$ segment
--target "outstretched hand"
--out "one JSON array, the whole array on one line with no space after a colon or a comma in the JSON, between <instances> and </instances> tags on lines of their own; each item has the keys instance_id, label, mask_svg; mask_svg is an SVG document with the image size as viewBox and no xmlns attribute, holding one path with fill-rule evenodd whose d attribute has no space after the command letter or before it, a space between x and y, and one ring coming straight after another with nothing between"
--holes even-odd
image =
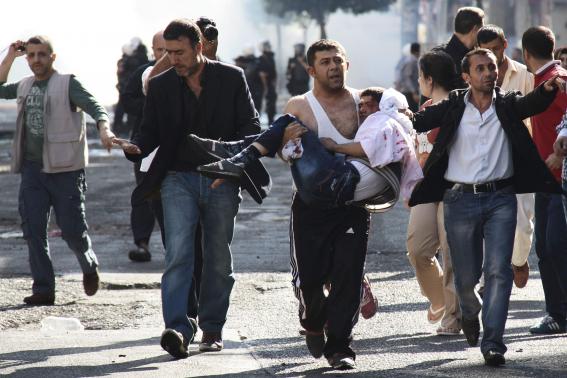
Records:
<instances>
[{"instance_id":1,"label":"outstretched hand","mask_svg":"<svg viewBox=\"0 0 567 378\"><path fill-rule=\"evenodd\" d=\"M129 154L137 155L141 154L141 151L139 147L127 140L116 137L112 139L112 143L119 146L123 149L123 151Z\"/></svg>"},{"instance_id":2,"label":"outstretched hand","mask_svg":"<svg viewBox=\"0 0 567 378\"><path fill-rule=\"evenodd\" d=\"M566 84L565 80L561 78L557 73L554 77L548 80L543 84L545 91L550 92L556 89L565 92L566 90Z\"/></svg>"}]
</instances>

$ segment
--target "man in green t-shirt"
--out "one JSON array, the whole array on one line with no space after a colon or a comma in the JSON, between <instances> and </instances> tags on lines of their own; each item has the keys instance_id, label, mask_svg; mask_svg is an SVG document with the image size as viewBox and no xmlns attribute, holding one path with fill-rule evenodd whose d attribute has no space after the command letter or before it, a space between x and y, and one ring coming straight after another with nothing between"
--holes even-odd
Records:
<instances>
[{"instance_id":1,"label":"man in green t-shirt","mask_svg":"<svg viewBox=\"0 0 567 378\"><path fill-rule=\"evenodd\" d=\"M31 273L33 278L32 295L23 299L25 303L31 305L52 305L55 300L55 282L46 231L51 208L55 211L57 223L61 229L63 238L77 257L83 272L83 284L86 295L94 295L99 288L98 264L87 231L85 216L85 196L86 186L84 169L88 161L85 124L83 110L96 120L102 144L110 150L114 134L110 131L108 117L105 110L73 75L60 75L53 67L55 56L51 43L45 36L34 36L26 42L16 41L10 45L7 55L0 64L0 99L17 99L18 113L12 156L12 172L22 174L19 195L19 210L22 220L23 235L28 244ZM8 75L15 58L25 55L33 75L13 84L6 84Z\"/></svg>"}]
</instances>

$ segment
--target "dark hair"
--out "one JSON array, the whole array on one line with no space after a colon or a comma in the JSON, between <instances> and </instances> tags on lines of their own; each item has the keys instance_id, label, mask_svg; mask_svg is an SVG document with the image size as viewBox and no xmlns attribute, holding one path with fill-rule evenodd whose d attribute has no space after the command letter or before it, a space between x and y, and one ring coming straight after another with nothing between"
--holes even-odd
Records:
<instances>
[{"instance_id":1,"label":"dark hair","mask_svg":"<svg viewBox=\"0 0 567 378\"><path fill-rule=\"evenodd\" d=\"M526 50L537 59L553 59L553 53L555 42L555 37L553 33L549 28L542 26L538 26L534 27L531 27L525 31L522 37L522 48Z\"/></svg>"},{"instance_id":2,"label":"dark hair","mask_svg":"<svg viewBox=\"0 0 567 378\"><path fill-rule=\"evenodd\" d=\"M217 40L218 36L218 30L215 22L211 19L207 17L201 17L195 21L200 30L204 38L208 41L213 41Z\"/></svg>"},{"instance_id":3,"label":"dark hair","mask_svg":"<svg viewBox=\"0 0 567 378\"><path fill-rule=\"evenodd\" d=\"M431 77L434 84L441 87L447 91L452 91L455 87L455 77L457 76L455 65L450 55L442 51L433 51L423 54L419 60L419 68L425 78Z\"/></svg>"},{"instance_id":4,"label":"dark hair","mask_svg":"<svg viewBox=\"0 0 567 378\"><path fill-rule=\"evenodd\" d=\"M163 36L165 40L176 40L182 37L188 38L192 48L195 48L196 44L201 42L201 33L199 28L195 22L191 20L187 19L177 19L170 22L164 31Z\"/></svg>"},{"instance_id":5,"label":"dark hair","mask_svg":"<svg viewBox=\"0 0 567 378\"><path fill-rule=\"evenodd\" d=\"M50 53L53 53L53 49L51 41L48 37L40 35L35 35L37 36L33 36L27 40L26 45L29 44L33 44L38 45L40 44L47 45L48 49Z\"/></svg>"},{"instance_id":6,"label":"dark hair","mask_svg":"<svg viewBox=\"0 0 567 378\"><path fill-rule=\"evenodd\" d=\"M505 37L503 29L495 25L490 24L484 26L479 29L477 36L477 41L478 45L479 45L491 42L498 38L503 42L505 41Z\"/></svg>"},{"instance_id":7,"label":"dark hair","mask_svg":"<svg viewBox=\"0 0 567 378\"><path fill-rule=\"evenodd\" d=\"M492 51L488 49L482 48L475 48L466 54L461 63L462 72L469 74L470 72L470 57L477 55L489 56L490 55L496 59L496 57Z\"/></svg>"},{"instance_id":8,"label":"dark hair","mask_svg":"<svg viewBox=\"0 0 567 378\"><path fill-rule=\"evenodd\" d=\"M315 57L316 52L333 50L337 50L340 54L346 57L346 52L343 46L339 42L332 40L324 39L315 42L308 48L306 56L307 60L307 64L313 68Z\"/></svg>"},{"instance_id":9,"label":"dark hair","mask_svg":"<svg viewBox=\"0 0 567 378\"><path fill-rule=\"evenodd\" d=\"M555 50L554 58L556 59L560 59L561 55L567 54L567 46L563 46L558 48Z\"/></svg>"},{"instance_id":10,"label":"dark hair","mask_svg":"<svg viewBox=\"0 0 567 378\"><path fill-rule=\"evenodd\" d=\"M460 34L466 34L470 32L476 26L482 26L485 13L482 9L475 7L463 7L458 9L457 13L454 20L454 31Z\"/></svg>"},{"instance_id":11,"label":"dark hair","mask_svg":"<svg viewBox=\"0 0 567 378\"><path fill-rule=\"evenodd\" d=\"M365 89L360 93L360 97L367 96L372 97L376 102L378 104L380 103L383 93L385 89L381 87L369 87Z\"/></svg>"},{"instance_id":12,"label":"dark hair","mask_svg":"<svg viewBox=\"0 0 567 378\"><path fill-rule=\"evenodd\" d=\"M411 44L410 49L410 53L420 53L420 44L415 42Z\"/></svg>"}]
</instances>

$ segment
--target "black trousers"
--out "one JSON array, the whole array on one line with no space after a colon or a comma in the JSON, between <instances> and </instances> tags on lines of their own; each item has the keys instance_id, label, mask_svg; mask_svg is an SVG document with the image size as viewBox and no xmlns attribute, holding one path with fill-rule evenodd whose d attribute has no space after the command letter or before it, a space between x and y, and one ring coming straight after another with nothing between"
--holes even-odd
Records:
<instances>
[{"instance_id":1,"label":"black trousers","mask_svg":"<svg viewBox=\"0 0 567 378\"><path fill-rule=\"evenodd\" d=\"M148 244L157 218L161 230L163 230L163 211L161 207L161 199L154 199L142 202L132 207L130 216L131 226L134 242L137 245L142 242ZM136 183L138 186L146 173L140 171L141 162L136 162L134 165L134 171ZM162 240L163 238L163 231L162 232Z\"/></svg>"},{"instance_id":2,"label":"black trousers","mask_svg":"<svg viewBox=\"0 0 567 378\"><path fill-rule=\"evenodd\" d=\"M366 255L370 220L369 214L363 209L351 206L327 209L318 208L306 205L297 194L293 197L290 227L290 259L295 294L299 301L299 315L301 326L310 331L319 331L326 327L327 341L324 351L324 356L329 357L338 352L346 353L355 358L355 352L349 347L352 340L352 330L357 321L361 297L361 283ZM323 290L325 283L330 283L332 289L326 297Z\"/></svg>"},{"instance_id":3,"label":"black trousers","mask_svg":"<svg viewBox=\"0 0 567 378\"><path fill-rule=\"evenodd\" d=\"M268 124L272 124L274 120L276 112L277 91L274 83L270 83L267 88L265 96L265 102L266 106L265 110L268 118Z\"/></svg>"}]
</instances>

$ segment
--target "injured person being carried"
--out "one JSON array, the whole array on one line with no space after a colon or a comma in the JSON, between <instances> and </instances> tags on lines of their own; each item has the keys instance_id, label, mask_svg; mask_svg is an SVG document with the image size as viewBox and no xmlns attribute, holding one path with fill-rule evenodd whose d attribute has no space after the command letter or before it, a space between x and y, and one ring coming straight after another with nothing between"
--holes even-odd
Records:
<instances>
[{"instance_id":1,"label":"injured person being carried","mask_svg":"<svg viewBox=\"0 0 567 378\"><path fill-rule=\"evenodd\" d=\"M414 186L423 176L413 147L411 122L404 112L408 107L405 97L393 89L386 89L377 100L375 95L366 100L375 102L370 107L372 114L360 112L361 124L352 143L338 144L328 138L319 139L315 133L302 125L300 120L289 114L280 117L264 132L236 142L226 142L203 139L191 134L188 138L191 146L210 156L216 156L220 148L234 156L197 167L200 173L210 178L241 179L246 173L246 167L252 162L264 156L274 157L281 149L281 156L290 162L293 179L301 199L308 204L327 208L352 204L365 206L371 211L385 211L395 204L400 194L404 200L408 200ZM284 136L287 127L292 138L286 141ZM364 90L361 97L364 102Z\"/></svg>"}]
</instances>

